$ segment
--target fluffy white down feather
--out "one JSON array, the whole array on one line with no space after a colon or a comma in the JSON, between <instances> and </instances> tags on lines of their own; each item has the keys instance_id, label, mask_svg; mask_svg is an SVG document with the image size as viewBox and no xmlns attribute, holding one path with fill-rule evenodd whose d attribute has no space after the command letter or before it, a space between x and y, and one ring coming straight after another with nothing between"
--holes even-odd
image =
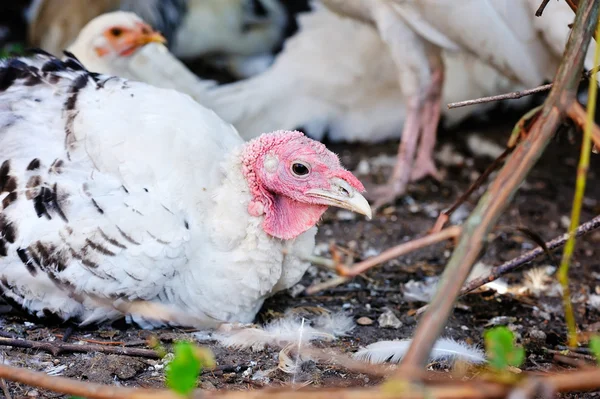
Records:
<instances>
[{"instance_id":1,"label":"fluffy white down feather","mask_svg":"<svg viewBox=\"0 0 600 399\"><path fill-rule=\"evenodd\" d=\"M204 318L211 324L216 320L250 322L266 297L297 282L309 265L295 254L311 254L317 228L312 228L291 241L274 239L262 230L262 217L251 216L247 210L251 196L241 169L240 152L244 142L231 125L184 94L114 77L90 74L72 60L73 69L51 57L39 55L33 58L0 62L0 83L4 86L0 106L0 158L5 183L15 182L16 188L8 187L1 193L0 234L0 286L5 297L35 315L43 317L49 312L63 319L79 319L83 324L117 318L121 312L98 307L84 299L79 302L74 294L90 294L107 299L155 301Z\"/></svg>"},{"instance_id":2,"label":"fluffy white down feather","mask_svg":"<svg viewBox=\"0 0 600 399\"><path fill-rule=\"evenodd\" d=\"M429 358L430 361L450 361L459 360L471 363L483 363L486 361L483 351L477 347L449 338L440 338L435 344ZM353 357L357 359L373 363L398 362L404 357L411 343L411 340L400 340L396 341L382 341L376 342L365 347L356 352Z\"/></svg>"},{"instance_id":3,"label":"fluffy white down feather","mask_svg":"<svg viewBox=\"0 0 600 399\"><path fill-rule=\"evenodd\" d=\"M262 327L254 326L247 327L241 326L230 326L226 329L220 328L212 337L224 346L241 349L248 348L259 350L267 346L285 347L290 344L307 344L312 341L319 340L331 341L340 336L344 336L352 330L355 325L352 319L342 313L332 313L334 314L317 316L312 323L306 322L293 316L287 316L277 319Z\"/></svg>"},{"instance_id":4,"label":"fluffy white down feather","mask_svg":"<svg viewBox=\"0 0 600 399\"><path fill-rule=\"evenodd\" d=\"M274 127L285 128L302 128L313 138L322 139L327 130L332 141L360 141L373 142L399 137L405 117L405 101L399 86L397 70L387 47L373 27L336 15L315 1L312 12L299 14L299 32L286 41L283 51L277 56L273 65L261 74L250 79L213 88L210 94L215 98L208 103L220 116L236 126L244 138L248 139ZM497 94L522 88L470 54L446 52L444 56L446 75L443 97L444 103ZM490 104L451 110L443 109L447 124L456 123L474 112L490 108ZM509 105L523 104L524 100Z\"/></svg>"}]
</instances>

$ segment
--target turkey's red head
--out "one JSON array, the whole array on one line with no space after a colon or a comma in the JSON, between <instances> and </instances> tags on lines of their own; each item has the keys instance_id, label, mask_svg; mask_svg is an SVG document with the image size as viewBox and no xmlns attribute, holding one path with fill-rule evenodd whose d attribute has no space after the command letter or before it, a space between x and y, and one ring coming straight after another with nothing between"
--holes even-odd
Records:
<instances>
[{"instance_id":1,"label":"turkey's red head","mask_svg":"<svg viewBox=\"0 0 600 399\"><path fill-rule=\"evenodd\" d=\"M254 216L264 215L263 227L266 233L280 239L292 239L314 226L329 206L334 206L351 210L371 217L371 209L368 203L360 193L364 191L364 187L354 175L342 167L337 156L320 143L310 139L300 132L281 131L262 135L248 143L243 152L243 171L251 191L252 199L248 207L248 212Z\"/></svg>"}]
</instances>

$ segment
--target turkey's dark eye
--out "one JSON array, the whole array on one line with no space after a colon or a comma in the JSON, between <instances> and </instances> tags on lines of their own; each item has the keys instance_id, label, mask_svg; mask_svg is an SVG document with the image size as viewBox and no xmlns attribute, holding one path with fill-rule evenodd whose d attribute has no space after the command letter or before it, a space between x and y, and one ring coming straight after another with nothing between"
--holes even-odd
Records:
<instances>
[{"instance_id":1,"label":"turkey's dark eye","mask_svg":"<svg viewBox=\"0 0 600 399\"><path fill-rule=\"evenodd\" d=\"M110 30L111 35L113 35L115 37L119 37L123 32L124 31L120 28L116 28L116 27Z\"/></svg>"},{"instance_id":2,"label":"turkey's dark eye","mask_svg":"<svg viewBox=\"0 0 600 399\"><path fill-rule=\"evenodd\" d=\"M305 164L296 162L292 166L292 171L295 175L300 176L304 176L309 174L309 169Z\"/></svg>"}]
</instances>

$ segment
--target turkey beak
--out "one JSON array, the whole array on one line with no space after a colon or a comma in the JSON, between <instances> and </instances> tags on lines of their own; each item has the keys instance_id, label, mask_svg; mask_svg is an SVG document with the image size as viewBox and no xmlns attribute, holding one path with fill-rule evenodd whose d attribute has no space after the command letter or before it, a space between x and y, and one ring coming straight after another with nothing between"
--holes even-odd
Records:
<instances>
[{"instance_id":1,"label":"turkey beak","mask_svg":"<svg viewBox=\"0 0 600 399\"><path fill-rule=\"evenodd\" d=\"M328 190L322 189L309 189L305 194L312 197L318 198L321 204L326 205L333 206L345 209L365 215L368 219L372 219L372 211L368 202L358 191L345 181L339 178L331 178L331 186Z\"/></svg>"},{"instance_id":2,"label":"turkey beak","mask_svg":"<svg viewBox=\"0 0 600 399\"><path fill-rule=\"evenodd\" d=\"M139 35L136 41L136 45L142 46L151 43L157 43L164 44L167 42L165 38L158 32L152 32L148 33Z\"/></svg>"}]
</instances>

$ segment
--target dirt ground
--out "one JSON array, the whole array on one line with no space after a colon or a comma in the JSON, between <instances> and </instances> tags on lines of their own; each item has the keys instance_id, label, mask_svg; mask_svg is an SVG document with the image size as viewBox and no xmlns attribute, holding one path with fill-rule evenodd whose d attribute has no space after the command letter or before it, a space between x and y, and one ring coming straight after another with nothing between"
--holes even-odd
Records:
<instances>
[{"instance_id":1,"label":"dirt ground","mask_svg":"<svg viewBox=\"0 0 600 399\"><path fill-rule=\"evenodd\" d=\"M399 243L421 235L433 225L438 212L451 204L492 160L488 156L473 153L468 144L475 137L483 137L500 144L505 142L518 115L498 112L486 121L471 121L454 130L441 132L437 152L442 155L438 161L445 176L442 182L426 180L411 186L409 195L376 215L372 222L336 209L328 211L319 228L317 251L328 257L327 245L333 240L339 247L351 250L359 260ZM266 302L258 318L263 321L275 312L298 306L318 306L334 311L343 311L355 320L366 317L374 322L370 325L357 325L350 335L330 345L350 354L360 347L379 340L410 338L417 323L412 311L424 303L409 301L407 293L414 293L414 283L440 274L450 254L451 243L436 245L389 262L346 284L311 296L303 295L299 286L294 297L288 292L280 293ZM555 263L543 258L506 278L509 292L502 294L488 290L462 298L443 335L481 345L483 329L495 324L508 324L528 351L525 370L556 371L570 367L555 360L547 350L555 350L565 343L566 334L559 293L551 273L561 253L555 252ZM514 228L526 227L548 240L563 233L569 217L579 148L579 138L576 132L565 129L553 141L502 218L481 263L493 267L536 245ZM204 343L214 351L219 367L216 371L203 373L201 386L206 389L253 389L267 384L277 386L301 381L317 386L360 386L376 383L375 379L327 364L306 364L300 376L292 376L277 369L278 348L255 352L226 349L213 342ZM8 363L77 379L125 386L164 387L164 362L150 359L95 353L53 355L37 350L0 347L0 353ZM579 239L571 274L572 288L578 325L582 331L597 331L600 322L599 301L588 297L600 293L600 231ZM358 176L367 183L380 181L389 173L397 143L392 142L374 146L354 145L330 145L350 169L367 174ZM181 330L144 331L132 328L119 329L106 326L95 330L75 331L69 342L76 343L82 340L112 341L133 347L146 348L144 339L154 333L167 347L175 340L190 336ZM35 324L9 312L0 319L3 335L45 342L56 340L65 332L65 327ZM593 157L582 217L584 221L600 213L600 155ZM61 396L13 383L7 383L12 396L53 398ZM378 322L379 316L390 309L403 323L399 328L382 328ZM305 287L331 277L328 273L312 267L300 283ZM475 197L455 214L457 223L464 219L477 201Z\"/></svg>"}]
</instances>

